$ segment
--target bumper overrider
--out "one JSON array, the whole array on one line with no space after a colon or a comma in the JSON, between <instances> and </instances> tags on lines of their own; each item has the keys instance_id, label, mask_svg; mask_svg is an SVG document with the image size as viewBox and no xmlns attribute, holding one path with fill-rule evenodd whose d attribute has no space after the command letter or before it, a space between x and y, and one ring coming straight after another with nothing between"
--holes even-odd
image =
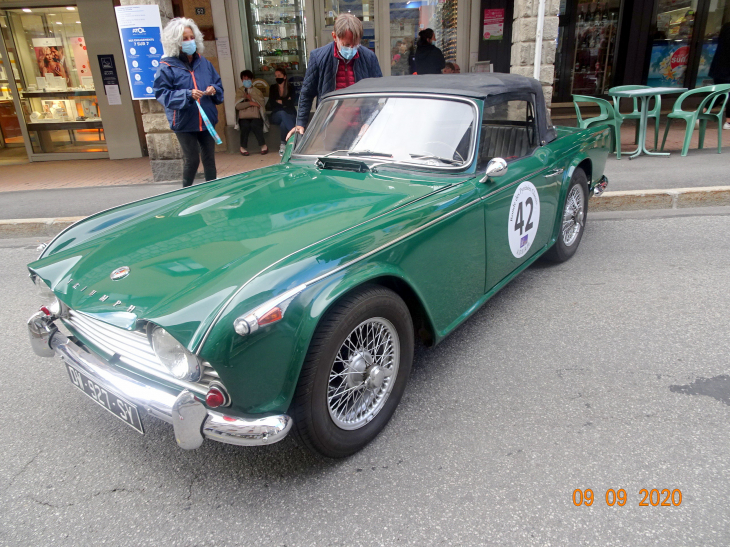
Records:
<instances>
[{"instance_id":1,"label":"bumper overrider","mask_svg":"<svg viewBox=\"0 0 730 547\"><path fill-rule=\"evenodd\" d=\"M595 183L593 187L592 194L597 197L602 195L606 188L608 184L608 178L604 175L597 181Z\"/></svg>"},{"instance_id":2,"label":"bumper overrider","mask_svg":"<svg viewBox=\"0 0 730 547\"><path fill-rule=\"evenodd\" d=\"M210 410L189 391L185 390L176 396L166 391L143 382L129 375L89 352L59 331L52 318L39 311L27 321L31 345L36 354L43 357L59 356L64 362L87 376L102 388L123 397L135 405L144 413L172 424L178 445L185 449L197 449L206 438L225 443L242 446L255 446L275 443L283 439L291 429L293 419L284 414L251 419L228 415Z\"/></svg>"}]
</instances>

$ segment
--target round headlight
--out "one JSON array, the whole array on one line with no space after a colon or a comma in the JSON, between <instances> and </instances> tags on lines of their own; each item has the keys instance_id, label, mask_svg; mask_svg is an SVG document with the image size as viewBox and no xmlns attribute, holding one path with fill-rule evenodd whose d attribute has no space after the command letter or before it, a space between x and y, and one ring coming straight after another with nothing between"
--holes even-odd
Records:
<instances>
[{"instance_id":1,"label":"round headlight","mask_svg":"<svg viewBox=\"0 0 730 547\"><path fill-rule=\"evenodd\" d=\"M188 351L172 336L160 327L156 327L152 332L151 339L153 349L157 356L173 377L182 380L195 382L199 380L201 375L201 367L197 357Z\"/></svg>"}]
</instances>

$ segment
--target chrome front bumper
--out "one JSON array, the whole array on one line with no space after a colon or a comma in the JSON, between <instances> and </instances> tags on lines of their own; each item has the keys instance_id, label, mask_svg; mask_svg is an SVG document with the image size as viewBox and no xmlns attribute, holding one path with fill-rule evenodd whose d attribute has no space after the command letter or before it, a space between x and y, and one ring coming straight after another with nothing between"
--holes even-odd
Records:
<instances>
[{"instance_id":1,"label":"chrome front bumper","mask_svg":"<svg viewBox=\"0 0 730 547\"><path fill-rule=\"evenodd\" d=\"M60 356L62 360L81 371L102 387L127 399L138 407L142 412L172 424L178 445L185 449L197 449L206 438L225 443L242 446L255 446L275 443L283 439L291 429L292 419L286 414L268 416L257 419L249 419L227 415L208 409L190 392L186 390L176 396L128 375L83 348L58 331L51 318L39 311L28 320L28 328L32 347L36 354L45 357Z\"/></svg>"}]
</instances>

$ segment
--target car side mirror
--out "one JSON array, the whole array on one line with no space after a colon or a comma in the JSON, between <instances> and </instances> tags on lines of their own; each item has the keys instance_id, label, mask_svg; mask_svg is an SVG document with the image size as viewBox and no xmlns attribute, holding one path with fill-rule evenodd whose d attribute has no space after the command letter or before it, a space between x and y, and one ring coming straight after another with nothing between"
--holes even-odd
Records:
<instances>
[{"instance_id":1,"label":"car side mirror","mask_svg":"<svg viewBox=\"0 0 730 547\"><path fill-rule=\"evenodd\" d=\"M502 158L494 158L489 161L486 169L485 176L479 181L483 183L489 182L488 181L493 178L497 178L505 175L508 169L508 165L506 161Z\"/></svg>"},{"instance_id":2,"label":"car side mirror","mask_svg":"<svg viewBox=\"0 0 730 547\"><path fill-rule=\"evenodd\" d=\"M299 138L301 135L296 131L288 140L284 151L282 155L281 163L286 163L289 161L292 154L298 143Z\"/></svg>"}]
</instances>

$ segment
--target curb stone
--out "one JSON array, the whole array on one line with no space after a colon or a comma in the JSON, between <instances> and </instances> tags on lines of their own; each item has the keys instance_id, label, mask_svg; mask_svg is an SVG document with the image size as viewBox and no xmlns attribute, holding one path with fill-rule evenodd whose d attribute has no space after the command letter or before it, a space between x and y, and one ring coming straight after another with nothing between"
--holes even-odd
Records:
<instances>
[{"instance_id":1,"label":"curb stone","mask_svg":"<svg viewBox=\"0 0 730 547\"><path fill-rule=\"evenodd\" d=\"M602 196L589 200L589 212L610 211L622 211L656 209L674 209L694 207L725 206L730 205L730 186L714 186L712 187L680 188L672 189L652 190L606 191Z\"/></svg>"},{"instance_id":2,"label":"curb stone","mask_svg":"<svg viewBox=\"0 0 730 547\"><path fill-rule=\"evenodd\" d=\"M601 196L590 200L589 207L589 212L626 211L656 209L676 209L697 207L730 206L730 186L715 186L713 187L683 188L658 190L607 191ZM65 228L86 217L61 217L55 218L11 219L0 220L0 238L37 237L52 237Z\"/></svg>"}]
</instances>

